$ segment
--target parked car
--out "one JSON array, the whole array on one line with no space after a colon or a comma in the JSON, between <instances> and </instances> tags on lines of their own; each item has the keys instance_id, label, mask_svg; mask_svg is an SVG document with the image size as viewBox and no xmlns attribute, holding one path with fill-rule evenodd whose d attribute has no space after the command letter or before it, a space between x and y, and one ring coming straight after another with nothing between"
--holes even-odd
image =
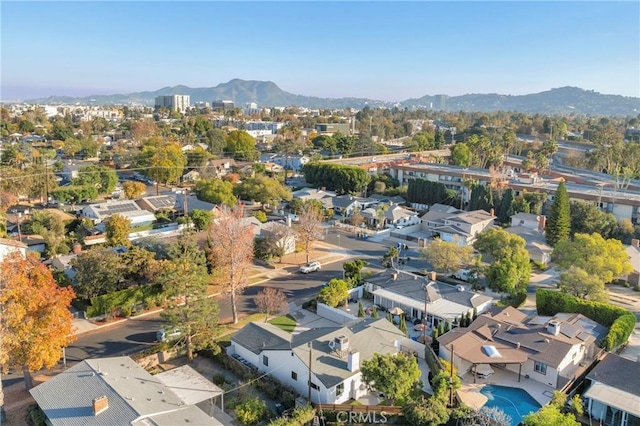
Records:
<instances>
[{"instance_id":1,"label":"parked car","mask_svg":"<svg viewBox=\"0 0 640 426\"><path fill-rule=\"evenodd\" d=\"M321 269L321 265L320 262L315 261L313 262L307 263L303 265L298 270L302 273L307 274L311 272L315 272Z\"/></svg>"},{"instance_id":2,"label":"parked car","mask_svg":"<svg viewBox=\"0 0 640 426\"><path fill-rule=\"evenodd\" d=\"M171 330L165 330L164 328L159 330L156 333L156 340L159 342L163 342L171 340L175 340L179 338L181 336L181 332L179 329Z\"/></svg>"},{"instance_id":3,"label":"parked car","mask_svg":"<svg viewBox=\"0 0 640 426\"><path fill-rule=\"evenodd\" d=\"M471 270L465 269L461 269L456 272L452 277L462 281L466 281L468 282L477 280L477 276L476 272Z\"/></svg>"}]
</instances>

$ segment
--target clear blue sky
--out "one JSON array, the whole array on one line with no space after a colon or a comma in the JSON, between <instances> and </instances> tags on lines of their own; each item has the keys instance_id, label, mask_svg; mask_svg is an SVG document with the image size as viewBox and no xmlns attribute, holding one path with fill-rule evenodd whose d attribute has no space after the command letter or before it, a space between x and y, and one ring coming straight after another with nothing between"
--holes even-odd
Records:
<instances>
[{"instance_id":1,"label":"clear blue sky","mask_svg":"<svg viewBox=\"0 0 640 426\"><path fill-rule=\"evenodd\" d=\"M527 94L564 86L575 86L609 94L640 96L640 2L336 2L1 2L1 96L3 100L48 95L83 95L151 90L181 84L193 87L211 87L235 78L273 81L284 90L301 95L328 97L352 96L394 101L426 95L477 93Z\"/></svg>"}]
</instances>

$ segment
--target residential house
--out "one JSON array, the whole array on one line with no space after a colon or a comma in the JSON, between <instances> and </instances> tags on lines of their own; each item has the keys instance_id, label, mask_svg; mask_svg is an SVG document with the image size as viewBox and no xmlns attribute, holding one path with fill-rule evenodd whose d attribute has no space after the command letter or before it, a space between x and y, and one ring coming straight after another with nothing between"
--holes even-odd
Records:
<instances>
[{"instance_id":1,"label":"residential house","mask_svg":"<svg viewBox=\"0 0 640 426\"><path fill-rule=\"evenodd\" d=\"M143 210L134 200L112 200L86 206L82 210L82 216L89 218L96 224L103 222L116 213L130 220L132 227L150 224L155 221L155 216L147 210Z\"/></svg>"},{"instance_id":2,"label":"residential house","mask_svg":"<svg viewBox=\"0 0 640 426\"><path fill-rule=\"evenodd\" d=\"M70 182L74 179L78 177L79 173L79 170L85 167L94 165L97 163L87 161L67 160L62 169L61 176L66 182Z\"/></svg>"},{"instance_id":3,"label":"residential house","mask_svg":"<svg viewBox=\"0 0 640 426\"><path fill-rule=\"evenodd\" d=\"M627 251L632 267L632 271L627 277L627 282L635 287L640 287L640 239L633 239L630 246L627 246Z\"/></svg>"},{"instance_id":4,"label":"residential house","mask_svg":"<svg viewBox=\"0 0 640 426\"><path fill-rule=\"evenodd\" d=\"M526 243L525 247L529 254L531 260L543 264L547 264L551 259L551 255L553 248L547 244L544 232L546 220L545 216L536 215L527 213L519 213L511 216L511 226L505 229L506 231L519 236L523 238Z\"/></svg>"},{"instance_id":5,"label":"residential house","mask_svg":"<svg viewBox=\"0 0 640 426\"><path fill-rule=\"evenodd\" d=\"M265 153L260 156L260 162L265 164L270 163L274 163L280 166L285 169L292 170L299 170L306 164L310 161L310 158L304 155L296 154L291 154L287 155L279 153Z\"/></svg>"},{"instance_id":6,"label":"residential house","mask_svg":"<svg viewBox=\"0 0 640 426\"><path fill-rule=\"evenodd\" d=\"M221 159L217 159L209 160L205 167L201 172L202 175L206 175L207 178L221 178L228 174L233 172L233 171L238 165L234 159L230 158L223 158Z\"/></svg>"},{"instance_id":7,"label":"residential house","mask_svg":"<svg viewBox=\"0 0 640 426\"><path fill-rule=\"evenodd\" d=\"M326 210L333 209L335 215L347 218L351 216L356 209L363 210L376 203L365 198L353 196L348 194L328 198L324 198L320 200Z\"/></svg>"},{"instance_id":8,"label":"residential house","mask_svg":"<svg viewBox=\"0 0 640 426\"><path fill-rule=\"evenodd\" d=\"M278 249L282 249L282 255L290 254L295 252L296 248L296 238L294 233L292 229L288 227L286 228L290 230L289 234L281 233L276 236L280 237L277 241L273 241L273 243ZM267 238L276 237L275 232L273 226L275 222L263 224L260 231L260 237Z\"/></svg>"},{"instance_id":9,"label":"residential house","mask_svg":"<svg viewBox=\"0 0 640 426\"><path fill-rule=\"evenodd\" d=\"M384 215L382 227L394 227L399 229L408 226L422 223L417 213L392 203L388 203L388 208L384 211ZM380 220L377 208L370 207L363 210L361 213L371 226L376 226Z\"/></svg>"},{"instance_id":10,"label":"residential house","mask_svg":"<svg viewBox=\"0 0 640 426\"><path fill-rule=\"evenodd\" d=\"M182 181L186 183L192 183L197 181L201 179L201 176L199 171L195 170L191 170L183 175L182 177Z\"/></svg>"},{"instance_id":11,"label":"residential house","mask_svg":"<svg viewBox=\"0 0 640 426\"><path fill-rule=\"evenodd\" d=\"M45 382L31 389L30 393L46 417L46 424L53 426L80 425L112 426L127 425L141 426L150 425L166 426L183 425L209 425L216 426L224 424L212 417L193 403L187 403L185 396L181 396L157 377L150 374L128 357L113 357L84 360ZM216 389L212 383L209 389L197 387L203 405L207 410L210 405L209 399L216 395Z\"/></svg>"},{"instance_id":12,"label":"residential house","mask_svg":"<svg viewBox=\"0 0 640 426\"><path fill-rule=\"evenodd\" d=\"M44 239L41 235L34 234L30 235L23 235L22 242L27 245L28 251L36 252L40 254L44 253L46 249L46 244Z\"/></svg>"},{"instance_id":13,"label":"residential house","mask_svg":"<svg viewBox=\"0 0 640 426\"><path fill-rule=\"evenodd\" d=\"M9 239L0 238L0 263L6 257L10 254L16 252L20 253L23 258L26 258L27 245L21 242Z\"/></svg>"},{"instance_id":14,"label":"residential house","mask_svg":"<svg viewBox=\"0 0 640 426\"><path fill-rule=\"evenodd\" d=\"M76 258L77 258L78 254L74 253L73 254L63 255L58 255L54 257L49 261L52 268L56 270L62 272L71 280L73 280L77 274L77 272L71 265L71 261Z\"/></svg>"},{"instance_id":15,"label":"residential house","mask_svg":"<svg viewBox=\"0 0 640 426\"><path fill-rule=\"evenodd\" d=\"M239 361L254 367L260 371L293 388L296 392L305 397L310 394L312 402L325 404L344 403L350 399L357 399L367 393L366 385L361 381L360 362L369 359L376 353L383 355L399 353L402 339L406 339L401 331L384 318L377 319L367 318L342 326L315 328L295 335L288 333L269 323L250 322L231 338L231 345L226 352Z\"/></svg>"},{"instance_id":16,"label":"residential house","mask_svg":"<svg viewBox=\"0 0 640 426\"><path fill-rule=\"evenodd\" d=\"M640 426L640 363L629 360L609 352L586 377L588 388L582 396L590 422L595 420L594 424L613 426Z\"/></svg>"},{"instance_id":17,"label":"residential house","mask_svg":"<svg viewBox=\"0 0 640 426\"><path fill-rule=\"evenodd\" d=\"M408 318L421 320L431 327L438 326L440 322L445 321L451 323L462 315L473 312L481 313L489 309L494 301L491 297L467 290L465 287L446 284L407 272L387 270L365 279L365 290L373 295L374 303L383 310L388 311L396 307L400 307Z\"/></svg>"},{"instance_id":18,"label":"residential house","mask_svg":"<svg viewBox=\"0 0 640 426\"><path fill-rule=\"evenodd\" d=\"M313 200L321 200L327 198L331 198L336 196L336 193L332 191L328 191L321 189L307 188L303 188L292 192L293 198L297 198L304 201Z\"/></svg>"},{"instance_id":19,"label":"residential house","mask_svg":"<svg viewBox=\"0 0 640 426\"><path fill-rule=\"evenodd\" d=\"M523 377L545 384L553 389L561 389L570 383L596 359L600 351L599 344L607 332L605 327L580 314L559 313L553 317L529 316L512 307L507 307L499 311L482 314L466 328L457 328L445 334L438 339L440 346L440 357L450 361L452 351L455 365L460 376L468 372L477 373L481 367L500 368L517 374L519 382Z\"/></svg>"},{"instance_id":20,"label":"residential house","mask_svg":"<svg viewBox=\"0 0 640 426\"><path fill-rule=\"evenodd\" d=\"M477 235L491 227L495 219L494 215L483 210L468 211L464 211L453 209L449 206L445 206L437 204L421 217L424 232L432 238L439 238L444 241L452 242L456 242L460 245L471 245L475 240Z\"/></svg>"}]
</instances>

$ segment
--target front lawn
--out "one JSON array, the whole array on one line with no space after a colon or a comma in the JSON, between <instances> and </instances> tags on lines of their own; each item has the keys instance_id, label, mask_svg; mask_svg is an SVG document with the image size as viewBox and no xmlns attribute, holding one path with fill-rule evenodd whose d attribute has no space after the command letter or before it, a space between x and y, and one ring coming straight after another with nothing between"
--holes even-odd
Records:
<instances>
[{"instance_id":1,"label":"front lawn","mask_svg":"<svg viewBox=\"0 0 640 426\"><path fill-rule=\"evenodd\" d=\"M288 315L281 316L273 319L268 322L280 328L285 331L290 333L294 330L297 325L296 320L292 316L287 314Z\"/></svg>"}]
</instances>

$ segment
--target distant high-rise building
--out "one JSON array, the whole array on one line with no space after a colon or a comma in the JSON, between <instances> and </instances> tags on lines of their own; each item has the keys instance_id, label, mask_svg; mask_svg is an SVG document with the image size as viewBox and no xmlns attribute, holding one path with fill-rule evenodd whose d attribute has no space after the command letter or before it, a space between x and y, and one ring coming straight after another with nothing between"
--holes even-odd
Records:
<instances>
[{"instance_id":1,"label":"distant high-rise building","mask_svg":"<svg viewBox=\"0 0 640 426\"><path fill-rule=\"evenodd\" d=\"M435 95L435 106L434 104L435 109L440 110L445 110L446 108L446 101L448 97L447 95Z\"/></svg>"},{"instance_id":2,"label":"distant high-rise building","mask_svg":"<svg viewBox=\"0 0 640 426\"><path fill-rule=\"evenodd\" d=\"M184 113L190 106L190 95L170 95L166 96L159 96L155 98L155 108L167 108L173 111L178 111Z\"/></svg>"},{"instance_id":3,"label":"distant high-rise building","mask_svg":"<svg viewBox=\"0 0 640 426\"><path fill-rule=\"evenodd\" d=\"M232 110L235 108L234 102L230 100L215 100L212 104L211 109L215 111L216 110L220 110L224 112Z\"/></svg>"}]
</instances>

